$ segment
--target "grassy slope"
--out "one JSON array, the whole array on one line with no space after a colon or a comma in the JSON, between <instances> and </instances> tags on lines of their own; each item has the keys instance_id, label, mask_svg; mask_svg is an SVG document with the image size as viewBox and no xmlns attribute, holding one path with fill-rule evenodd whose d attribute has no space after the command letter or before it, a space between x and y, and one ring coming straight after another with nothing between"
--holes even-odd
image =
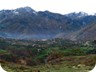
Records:
<instances>
[{"instance_id":1,"label":"grassy slope","mask_svg":"<svg viewBox=\"0 0 96 72\"><path fill-rule=\"evenodd\" d=\"M95 62L96 60L95 61L96 55L90 55L88 56L76 56L66 57L62 58L62 61L56 64L49 63L36 66L31 67L33 66L27 66L11 63L3 63L2 65L6 71L7 70L9 72L38 72L38 70L41 72L87 72L92 69L93 69L94 66L93 65L91 66L92 63L94 62L87 63L89 62L87 62L90 58L94 58ZM85 59L86 61L84 61ZM91 64L89 65L87 64Z\"/></svg>"}]
</instances>

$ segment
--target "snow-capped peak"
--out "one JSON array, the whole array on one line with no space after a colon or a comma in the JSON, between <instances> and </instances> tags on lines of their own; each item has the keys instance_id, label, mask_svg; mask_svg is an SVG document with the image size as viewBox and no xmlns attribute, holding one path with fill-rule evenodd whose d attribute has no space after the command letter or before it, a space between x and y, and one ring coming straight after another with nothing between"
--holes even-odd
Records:
<instances>
[{"instance_id":1,"label":"snow-capped peak","mask_svg":"<svg viewBox=\"0 0 96 72\"><path fill-rule=\"evenodd\" d=\"M12 12L16 15L20 14L19 13L19 12L15 10Z\"/></svg>"},{"instance_id":2,"label":"snow-capped peak","mask_svg":"<svg viewBox=\"0 0 96 72\"><path fill-rule=\"evenodd\" d=\"M37 15L37 12L30 7L26 6L28 7L24 7L18 8L15 10L18 12L25 12L32 13L36 15Z\"/></svg>"},{"instance_id":3,"label":"snow-capped peak","mask_svg":"<svg viewBox=\"0 0 96 72\"><path fill-rule=\"evenodd\" d=\"M74 12L72 13L66 14L66 16L72 18L72 19L76 18L80 18L83 17L88 16L88 14L84 12L80 12L76 13Z\"/></svg>"},{"instance_id":4,"label":"snow-capped peak","mask_svg":"<svg viewBox=\"0 0 96 72\"><path fill-rule=\"evenodd\" d=\"M33 9L27 6L28 7L24 7L24 8L27 12L34 11Z\"/></svg>"}]
</instances>

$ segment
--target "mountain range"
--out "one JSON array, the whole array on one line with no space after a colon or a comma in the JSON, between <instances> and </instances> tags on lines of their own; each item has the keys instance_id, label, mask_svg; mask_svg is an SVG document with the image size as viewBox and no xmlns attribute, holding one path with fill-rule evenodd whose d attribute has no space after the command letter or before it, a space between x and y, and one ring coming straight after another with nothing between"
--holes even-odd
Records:
<instances>
[{"instance_id":1,"label":"mountain range","mask_svg":"<svg viewBox=\"0 0 96 72\"><path fill-rule=\"evenodd\" d=\"M13 10L1 10L0 13L0 37L6 38L19 39L44 39L61 38L73 40L95 40L96 38L96 16L94 15L88 15L88 14L83 12L75 13L75 12L63 15L62 14L54 13L53 13L49 11L38 11L38 12L29 7L20 7L22 8L18 8Z\"/></svg>"}]
</instances>

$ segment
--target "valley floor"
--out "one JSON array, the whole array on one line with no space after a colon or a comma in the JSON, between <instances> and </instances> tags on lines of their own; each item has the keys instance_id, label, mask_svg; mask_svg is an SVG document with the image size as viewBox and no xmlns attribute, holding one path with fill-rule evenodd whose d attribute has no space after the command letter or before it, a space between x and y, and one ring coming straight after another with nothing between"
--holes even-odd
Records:
<instances>
[{"instance_id":1,"label":"valley floor","mask_svg":"<svg viewBox=\"0 0 96 72\"><path fill-rule=\"evenodd\" d=\"M60 62L55 64L50 63L38 65L39 66L29 66L21 65L13 63L5 62L7 63L2 63L3 68L7 71L10 72L88 72L94 68L94 63L93 65L94 62L93 61L95 60L96 62L95 57L96 59L96 55L91 55L87 56L77 56L65 57L64 56L63 61ZM89 60L91 59L89 58L93 58L95 59L93 60ZM86 59L83 59L84 58Z\"/></svg>"}]
</instances>

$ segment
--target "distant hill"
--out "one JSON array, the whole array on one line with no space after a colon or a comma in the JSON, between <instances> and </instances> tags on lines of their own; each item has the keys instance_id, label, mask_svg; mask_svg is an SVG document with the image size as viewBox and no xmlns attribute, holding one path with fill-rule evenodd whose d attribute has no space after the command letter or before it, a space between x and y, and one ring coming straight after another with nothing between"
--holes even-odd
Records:
<instances>
[{"instance_id":1,"label":"distant hill","mask_svg":"<svg viewBox=\"0 0 96 72\"><path fill-rule=\"evenodd\" d=\"M23 8L19 8L12 10L1 10L0 13L0 37L6 38L25 39L45 39L58 38L56 37L61 38L61 37L65 38L69 38L70 40L70 35L72 36L76 36L76 38L74 37L76 39L82 38L83 36L83 35L85 36L86 30L85 33L83 31L82 29L84 29L89 26L96 20L96 16L94 15L89 15L86 13L82 12L76 13L72 13L64 15L58 14L59 13L54 13L47 11L41 11L37 12L31 8L29 7L21 7ZM81 30L80 34L82 32L83 33L82 36L78 33L79 36L77 38L76 34L78 30L79 31ZM94 30L91 31L95 31L95 27ZM90 37L92 36L91 34Z\"/></svg>"},{"instance_id":2,"label":"distant hill","mask_svg":"<svg viewBox=\"0 0 96 72\"><path fill-rule=\"evenodd\" d=\"M77 34L77 39L81 40L79 39L84 40L96 40L96 20L94 23L89 25L84 28L81 29Z\"/></svg>"}]
</instances>

